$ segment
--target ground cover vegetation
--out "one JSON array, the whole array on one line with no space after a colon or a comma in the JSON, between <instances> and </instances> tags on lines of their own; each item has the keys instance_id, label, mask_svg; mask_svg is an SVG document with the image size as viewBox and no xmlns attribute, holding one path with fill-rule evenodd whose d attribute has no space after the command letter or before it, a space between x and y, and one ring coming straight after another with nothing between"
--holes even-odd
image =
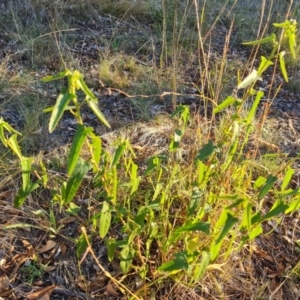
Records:
<instances>
[{"instance_id":1,"label":"ground cover vegetation","mask_svg":"<svg viewBox=\"0 0 300 300\"><path fill-rule=\"evenodd\" d=\"M300 3L283 1L148 0L144 1L77 0L57 1L18 0L0 2L0 44L2 48L0 59L0 175L0 298L8 299L298 299L300 295L299 164L299 126L298 104L289 98L297 99L299 59L297 24Z\"/></svg>"}]
</instances>

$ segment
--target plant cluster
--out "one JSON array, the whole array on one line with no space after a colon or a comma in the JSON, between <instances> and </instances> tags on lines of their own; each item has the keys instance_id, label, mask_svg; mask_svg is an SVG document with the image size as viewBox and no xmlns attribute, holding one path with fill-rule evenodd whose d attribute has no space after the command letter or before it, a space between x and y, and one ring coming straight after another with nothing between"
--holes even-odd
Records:
<instances>
[{"instance_id":1,"label":"plant cluster","mask_svg":"<svg viewBox=\"0 0 300 300\"><path fill-rule=\"evenodd\" d=\"M81 227L81 233L76 240L78 260L87 251L93 253L92 236L97 235L106 242L108 261L118 260L124 276L131 272L138 274L142 280L144 287L135 293L114 278L100 265L104 273L111 278L121 291L137 299L151 286L167 277L178 280L183 276L188 276L190 286L196 285L209 269L222 269L222 263L231 255L263 233L263 223L270 219L280 222L282 216L296 212L300 206L300 195L299 188L292 189L289 185L294 172L290 161L271 174L268 169L262 170L251 163L251 159L255 160L256 155L246 153L249 146L249 139L254 129L253 123L257 109L264 94L261 90L254 89L256 82L262 79L263 73L278 60L283 77L288 81L284 58L287 49L295 58L296 36L296 21L292 20L273 25L283 30L279 41L274 33L266 38L244 44L255 45L265 43L273 43L273 49L268 57L262 56L258 69L253 71L237 84L237 93L229 96L212 110L215 116L230 107L231 114L219 140L205 140L202 136L197 150L187 162L181 143L187 130L193 121L188 107L179 105L171 116L178 125L170 141L168 153L155 155L147 161L145 170L141 170L135 158L135 151L128 140L117 139L114 143L112 151L103 147L101 137L96 134L92 127L85 126L81 114L81 107L86 104L104 125L110 126L99 108L97 98L87 86L80 72L67 70L56 75L44 78L43 82L67 78L68 86L62 89L53 107L48 108L44 111L50 113L49 132L53 132L66 111L73 115L77 123L77 128L67 158L65 179L56 190L51 190L53 204L72 215L77 215L81 209L74 200L87 177L91 178L92 186L100 191L97 198L99 210L87 220L88 227ZM49 173L43 161L35 162L33 157L23 156L18 141L19 132L1 118L0 123L0 138L4 146L10 148L20 161L22 176L22 185L15 198L14 203L16 207L21 207L29 195L40 189L49 189ZM32 166L38 162L41 168L35 174L39 179L33 181ZM246 110L245 106L248 100L253 99L250 110ZM111 232L114 226L122 234L116 235ZM244 91L241 99L237 94L240 90ZM31 277L36 273L29 272Z\"/></svg>"}]
</instances>

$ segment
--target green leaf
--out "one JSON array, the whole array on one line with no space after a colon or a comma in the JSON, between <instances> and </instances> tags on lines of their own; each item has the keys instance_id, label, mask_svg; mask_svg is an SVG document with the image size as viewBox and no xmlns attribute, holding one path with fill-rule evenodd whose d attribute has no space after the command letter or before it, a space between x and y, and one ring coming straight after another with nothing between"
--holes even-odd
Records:
<instances>
[{"instance_id":1,"label":"green leaf","mask_svg":"<svg viewBox=\"0 0 300 300\"><path fill-rule=\"evenodd\" d=\"M236 102L237 100L236 98L232 96L228 96L226 99L213 110L215 112L213 113L218 113L225 109L227 107Z\"/></svg>"},{"instance_id":2,"label":"green leaf","mask_svg":"<svg viewBox=\"0 0 300 300\"><path fill-rule=\"evenodd\" d=\"M96 97L93 93L88 87L83 79L83 78L81 75L79 79L78 78L78 83L77 83L80 88L85 94L88 97L92 99L96 102L97 102L97 98Z\"/></svg>"},{"instance_id":3,"label":"green leaf","mask_svg":"<svg viewBox=\"0 0 300 300\"><path fill-rule=\"evenodd\" d=\"M19 158L22 162L23 157L17 140L17 134L13 134L8 140L8 145L12 150Z\"/></svg>"},{"instance_id":4,"label":"green leaf","mask_svg":"<svg viewBox=\"0 0 300 300\"><path fill-rule=\"evenodd\" d=\"M174 133L174 135L169 146L169 150L172 152L176 151L180 144L181 138L182 140L183 135L182 131L178 129L176 129Z\"/></svg>"},{"instance_id":5,"label":"green leaf","mask_svg":"<svg viewBox=\"0 0 300 300\"><path fill-rule=\"evenodd\" d=\"M32 192L40 186L36 183L31 182L31 183L28 184L25 190L21 189L20 189L15 197L14 202L14 206L17 208L21 207L22 205L25 201L27 197Z\"/></svg>"},{"instance_id":6,"label":"green leaf","mask_svg":"<svg viewBox=\"0 0 300 300\"><path fill-rule=\"evenodd\" d=\"M107 202L103 202L103 204L100 216L99 230L99 234L101 238L104 238L107 234L111 224L111 212L109 204Z\"/></svg>"},{"instance_id":7,"label":"green leaf","mask_svg":"<svg viewBox=\"0 0 300 300\"><path fill-rule=\"evenodd\" d=\"M93 169L94 173L96 173L98 169L96 166L98 166L100 162L102 146L101 138L98 136L92 135L92 141L91 145L92 147L92 151L93 165Z\"/></svg>"},{"instance_id":8,"label":"green leaf","mask_svg":"<svg viewBox=\"0 0 300 300\"><path fill-rule=\"evenodd\" d=\"M251 220L251 216L252 204L250 203L248 203L246 207L244 209L243 216L240 228L242 229L246 227L249 234L251 230L251 224L252 226Z\"/></svg>"},{"instance_id":9,"label":"green leaf","mask_svg":"<svg viewBox=\"0 0 300 300\"><path fill-rule=\"evenodd\" d=\"M67 68L67 70L60 72L58 74L50 76L47 76L41 79L42 82L49 82L55 80L61 79L67 76L71 75L71 70L70 72Z\"/></svg>"},{"instance_id":10,"label":"green leaf","mask_svg":"<svg viewBox=\"0 0 300 300\"><path fill-rule=\"evenodd\" d=\"M175 117L177 115L179 115L183 113L187 110L188 110L188 107L183 105L179 105L176 109L171 115L170 117L171 119Z\"/></svg>"},{"instance_id":11,"label":"green leaf","mask_svg":"<svg viewBox=\"0 0 300 300\"><path fill-rule=\"evenodd\" d=\"M217 239L211 243L210 247L210 251L212 255L211 258L212 261L214 261L217 257L220 251L221 247L221 246L226 235L234 225L235 224L238 222L238 219L231 214L230 212L226 212L226 218L224 226ZM219 219L217 223L224 223L222 219L221 222L219 222L220 220ZM223 218L224 213L223 212L220 218L224 219ZM227 252L230 251L230 247L227 251Z\"/></svg>"},{"instance_id":12,"label":"green leaf","mask_svg":"<svg viewBox=\"0 0 300 300\"><path fill-rule=\"evenodd\" d=\"M290 166L288 166L284 179L281 186L281 191L284 191L287 187L290 182L291 179L295 172L294 168L293 170Z\"/></svg>"},{"instance_id":13,"label":"green leaf","mask_svg":"<svg viewBox=\"0 0 300 300\"><path fill-rule=\"evenodd\" d=\"M75 95L69 94L66 88L63 88L61 93L59 95L53 108L49 123L49 133L52 133L55 129L65 110L69 102L74 98L75 98Z\"/></svg>"},{"instance_id":14,"label":"green leaf","mask_svg":"<svg viewBox=\"0 0 300 300\"><path fill-rule=\"evenodd\" d=\"M76 250L76 254L78 258L82 256L85 252L88 246L88 244L83 233L82 233L78 239L77 238ZM88 237L90 243L91 240L91 239L92 238Z\"/></svg>"},{"instance_id":15,"label":"green leaf","mask_svg":"<svg viewBox=\"0 0 300 300\"><path fill-rule=\"evenodd\" d=\"M6 148L7 146L7 141L5 137L4 132L3 125L1 123L2 119L0 119L0 138L2 143Z\"/></svg>"},{"instance_id":16,"label":"green leaf","mask_svg":"<svg viewBox=\"0 0 300 300\"><path fill-rule=\"evenodd\" d=\"M258 223L260 223L262 219L261 214L262 213L258 211L258 212L253 215L252 214L251 221L251 225Z\"/></svg>"},{"instance_id":17,"label":"green leaf","mask_svg":"<svg viewBox=\"0 0 300 300\"><path fill-rule=\"evenodd\" d=\"M290 202L287 209L286 208L285 214L293 213L300 208L300 199L299 195L296 199L296 200Z\"/></svg>"},{"instance_id":18,"label":"green leaf","mask_svg":"<svg viewBox=\"0 0 300 300\"><path fill-rule=\"evenodd\" d=\"M214 153L217 148L212 142L211 139L199 152L197 156L196 155L195 160L205 161L210 155Z\"/></svg>"},{"instance_id":19,"label":"green leaf","mask_svg":"<svg viewBox=\"0 0 300 300\"><path fill-rule=\"evenodd\" d=\"M246 122L247 124L251 124L255 116L256 111L261 99L264 95L264 93L263 92L259 90L256 95L256 97L253 103L249 113L247 117Z\"/></svg>"},{"instance_id":20,"label":"green leaf","mask_svg":"<svg viewBox=\"0 0 300 300\"><path fill-rule=\"evenodd\" d=\"M66 184L65 190L63 194L63 204L68 204L71 202L75 195L84 177L87 173L91 167L90 163L86 162L85 162L81 159L79 159L74 171L71 176L68 180Z\"/></svg>"},{"instance_id":21,"label":"green leaf","mask_svg":"<svg viewBox=\"0 0 300 300\"><path fill-rule=\"evenodd\" d=\"M211 257L211 253L203 251L202 254L202 256L201 263L196 265L195 268L193 279L195 283L198 283L203 276L210 262Z\"/></svg>"},{"instance_id":22,"label":"green leaf","mask_svg":"<svg viewBox=\"0 0 300 300\"><path fill-rule=\"evenodd\" d=\"M14 133L18 135L23 135L20 133L11 126L10 125L10 124L4 121L2 117L0 117L0 138L4 146L7 147L8 143L4 133L4 129L10 133Z\"/></svg>"},{"instance_id":23,"label":"green leaf","mask_svg":"<svg viewBox=\"0 0 300 300\"><path fill-rule=\"evenodd\" d=\"M294 189L289 189L282 191L276 193L280 196L280 199L282 199L293 196L298 195L300 194L300 188L295 188L297 189L292 190Z\"/></svg>"},{"instance_id":24,"label":"green leaf","mask_svg":"<svg viewBox=\"0 0 300 300\"><path fill-rule=\"evenodd\" d=\"M296 46L296 29L289 28L287 31L288 38L289 42L289 46L290 52L292 56L293 59L296 59L296 54L295 50Z\"/></svg>"},{"instance_id":25,"label":"green leaf","mask_svg":"<svg viewBox=\"0 0 300 300\"><path fill-rule=\"evenodd\" d=\"M209 235L210 231L210 223L206 222L198 222L196 223L188 224L177 228L174 230L174 234L177 234L185 232L196 231L201 231Z\"/></svg>"},{"instance_id":26,"label":"green leaf","mask_svg":"<svg viewBox=\"0 0 300 300\"><path fill-rule=\"evenodd\" d=\"M259 225L253 228L252 229L249 235L248 240L250 241L257 237L258 236L263 233L263 230L261 224L259 224Z\"/></svg>"},{"instance_id":27,"label":"green leaf","mask_svg":"<svg viewBox=\"0 0 300 300\"><path fill-rule=\"evenodd\" d=\"M46 188L47 186L48 181L48 177L47 170L44 163L41 161L40 160L41 173L40 175L41 179L40 181L42 182L44 187Z\"/></svg>"},{"instance_id":28,"label":"green leaf","mask_svg":"<svg viewBox=\"0 0 300 300\"><path fill-rule=\"evenodd\" d=\"M77 216L81 209L81 207L77 206L75 203L71 202L70 201L69 206L66 211L70 214L76 216Z\"/></svg>"},{"instance_id":29,"label":"green leaf","mask_svg":"<svg viewBox=\"0 0 300 300\"><path fill-rule=\"evenodd\" d=\"M245 45L258 45L264 43L272 42L276 40L276 35L273 33L267 37L265 37L265 38L253 41L245 42L241 44Z\"/></svg>"},{"instance_id":30,"label":"green leaf","mask_svg":"<svg viewBox=\"0 0 300 300\"><path fill-rule=\"evenodd\" d=\"M23 191L25 191L26 190L28 185L30 184L30 180L31 168L33 162L33 158L23 157L21 161L22 179L23 187Z\"/></svg>"},{"instance_id":31,"label":"green leaf","mask_svg":"<svg viewBox=\"0 0 300 300\"><path fill-rule=\"evenodd\" d=\"M53 111L54 107L55 106L51 106L46 108L42 111L45 113L51 113ZM67 105L64 109L64 111L75 110L76 110L76 106L72 105L72 106Z\"/></svg>"},{"instance_id":32,"label":"green leaf","mask_svg":"<svg viewBox=\"0 0 300 300\"><path fill-rule=\"evenodd\" d=\"M96 116L103 124L109 128L111 128L111 127L107 120L103 114L100 110L98 106L98 101L94 100L94 99L87 96L85 99L85 100L90 108Z\"/></svg>"},{"instance_id":33,"label":"green leaf","mask_svg":"<svg viewBox=\"0 0 300 300\"><path fill-rule=\"evenodd\" d=\"M194 186L192 192L192 194L188 209L187 215L187 219L188 219L196 212L199 207L201 203L201 199L203 198L204 194L204 192L196 186Z\"/></svg>"},{"instance_id":34,"label":"green leaf","mask_svg":"<svg viewBox=\"0 0 300 300\"><path fill-rule=\"evenodd\" d=\"M77 128L68 157L67 166L67 172L69 176L71 175L74 170L74 169L79 158L80 152L82 148L84 142L88 134L90 134L93 130L94 129L90 127L86 127L83 125L79 124L78 123Z\"/></svg>"},{"instance_id":35,"label":"green leaf","mask_svg":"<svg viewBox=\"0 0 300 300\"><path fill-rule=\"evenodd\" d=\"M267 180L263 187L261 189L259 193L258 198L260 200L265 196L272 187L277 180L277 177L270 175L267 178Z\"/></svg>"},{"instance_id":36,"label":"green leaf","mask_svg":"<svg viewBox=\"0 0 300 300\"><path fill-rule=\"evenodd\" d=\"M279 56L280 68L283 76L286 82L290 81L288 79L288 77L286 69L284 57L285 53L285 51L281 51L279 54Z\"/></svg>"},{"instance_id":37,"label":"green leaf","mask_svg":"<svg viewBox=\"0 0 300 300\"><path fill-rule=\"evenodd\" d=\"M160 266L158 270L169 273L175 272L173 271L187 270L189 266L188 263L186 255L186 252L180 252L175 254L175 258L170 261L167 262Z\"/></svg>"},{"instance_id":38,"label":"green leaf","mask_svg":"<svg viewBox=\"0 0 300 300\"><path fill-rule=\"evenodd\" d=\"M266 179L266 178L262 176L259 176L254 183L254 188L257 189L263 185L264 183L265 185Z\"/></svg>"},{"instance_id":39,"label":"green leaf","mask_svg":"<svg viewBox=\"0 0 300 300\"><path fill-rule=\"evenodd\" d=\"M110 238L106 240L106 244L108 253L108 260L111 262L114 258L116 247L116 242L115 238Z\"/></svg>"},{"instance_id":40,"label":"green leaf","mask_svg":"<svg viewBox=\"0 0 300 300\"><path fill-rule=\"evenodd\" d=\"M290 25L290 21L288 20L284 21L286 22L278 23L273 23L273 26L279 28L285 28L289 26Z\"/></svg>"},{"instance_id":41,"label":"green leaf","mask_svg":"<svg viewBox=\"0 0 300 300\"><path fill-rule=\"evenodd\" d=\"M272 65L274 64L274 63L266 58L267 57L261 56L261 62L258 68L257 73L261 75L262 73Z\"/></svg>"},{"instance_id":42,"label":"green leaf","mask_svg":"<svg viewBox=\"0 0 300 300\"><path fill-rule=\"evenodd\" d=\"M280 214L284 212L289 206L282 201L276 201L273 206L271 210L261 218L261 222L271 218Z\"/></svg>"},{"instance_id":43,"label":"green leaf","mask_svg":"<svg viewBox=\"0 0 300 300\"><path fill-rule=\"evenodd\" d=\"M132 261L134 257L135 253L134 249L129 247L127 244L122 250L120 254L121 255L120 260L120 266L123 273L123 274L127 274L130 269L131 265L132 265Z\"/></svg>"},{"instance_id":44,"label":"green leaf","mask_svg":"<svg viewBox=\"0 0 300 300\"><path fill-rule=\"evenodd\" d=\"M227 212L227 218L225 222L225 224L223 228L215 242L217 244L221 242L225 237L226 235L234 225L235 224L238 222L238 218L234 217L230 212Z\"/></svg>"},{"instance_id":45,"label":"green leaf","mask_svg":"<svg viewBox=\"0 0 300 300\"><path fill-rule=\"evenodd\" d=\"M124 142L120 144L116 150L114 154L114 159L113 157L112 166L110 167L114 167L119 161L122 155L126 148L126 142Z\"/></svg>"}]
</instances>

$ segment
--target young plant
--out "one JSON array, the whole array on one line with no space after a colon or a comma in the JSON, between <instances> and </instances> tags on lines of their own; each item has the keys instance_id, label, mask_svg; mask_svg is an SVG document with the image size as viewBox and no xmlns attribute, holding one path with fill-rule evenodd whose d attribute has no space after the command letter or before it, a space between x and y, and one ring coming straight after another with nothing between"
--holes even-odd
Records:
<instances>
[{"instance_id":1,"label":"young plant","mask_svg":"<svg viewBox=\"0 0 300 300\"><path fill-rule=\"evenodd\" d=\"M58 97L54 106L46 109L45 112L51 112L51 115L49 123L49 132L52 133L57 126L65 111L70 111L74 116L78 124L77 128L67 160L67 173L69 177L61 186L61 190L55 194L55 199L59 201L61 206L70 204L79 188L82 181L92 167L94 172L99 171L99 165L101 150L101 140L93 132L93 128L84 126L81 114L81 108L83 104L88 104L87 105L102 123L108 127L110 126L98 106L98 100L85 83L82 76L79 71L75 70L75 71L66 70L53 76L44 77L43 82L48 82L61 79L67 77L68 83L68 88L64 87ZM90 153L90 156L88 160L84 160L79 156L84 145L87 145ZM85 97L83 101L77 96L78 91L82 91L84 93Z\"/></svg>"}]
</instances>

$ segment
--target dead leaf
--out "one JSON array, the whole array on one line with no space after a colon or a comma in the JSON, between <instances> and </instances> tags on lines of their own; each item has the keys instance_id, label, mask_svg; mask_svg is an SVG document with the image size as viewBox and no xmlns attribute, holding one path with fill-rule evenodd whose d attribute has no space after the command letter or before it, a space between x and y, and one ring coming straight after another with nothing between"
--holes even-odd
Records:
<instances>
[{"instance_id":1,"label":"dead leaf","mask_svg":"<svg viewBox=\"0 0 300 300\"><path fill-rule=\"evenodd\" d=\"M58 221L58 224L67 224L75 221L76 219L76 217L70 216L65 218L64 218Z\"/></svg>"},{"instance_id":2,"label":"dead leaf","mask_svg":"<svg viewBox=\"0 0 300 300\"><path fill-rule=\"evenodd\" d=\"M270 283L269 287L272 292L271 297L270 295L269 300L282 300L282 290L279 277L274 277L270 282Z\"/></svg>"},{"instance_id":3,"label":"dead leaf","mask_svg":"<svg viewBox=\"0 0 300 300\"><path fill-rule=\"evenodd\" d=\"M35 252L33 247L31 243L26 240L22 240L23 245L25 246L28 252L28 254L27 252L28 256L33 257L33 256Z\"/></svg>"},{"instance_id":4,"label":"dead leaf","mask_svg":"<svg viewBox=\"0 0 300 300\"><path fill-rule=\"evenodd\" d=\"M0 276L0 292L7 291L9 288L9 278L4 274Z\"/></svg>"},{"instance_id":5,"label":"dead leaf","mask_svg":"<svg viewBox=\"0 0 300 300\"><path fill-rule=\"evenodd\" d=\"M271 262L274 262L274 258L269 254L268 253L257 246L253 245L252 250L253 248L253 250L258 256L267 260Z\"/></svg>"},{"instance_id":6,"label":"dead leaf","mask_svg":"<svg viewBox=\"0 0 300 300\"><path fill-rule=\"evenodd\" d=\"M119 297L120 295L115 289L111 281L109 281L106 287L107 294L108 292L111 296L112 295L116 297Z\"/></svg>"},{"instance_id":7,"label":"dead leaf","mask_svg":"<svg viewBox=\"0 0 300 300\"><path fill-rule=\"evenodd\" d=\"M26 299L31 300L50 300L50 295L51 295L53 290L55 287L55 285L52 285L38 290L38 291L31 293L27 295Z\"/></svg>"},{"instance_id":8,"label":"dead leaf","mask_svg":"<svg viewBox=\"0 0 300 300\"><path fill-rule=\"evenodd\" d=\"M9 278L12 284L14 282L14 278L18 271L20 267L28 258L26 255L20 254L18 254L14 256L12 260L15 261L15 265L13 271L11 273Z\"/></svg>"},{"instance_id":9,"label":"dead leaf","mask_svg":"<svg viewBox=\"0 0 300 300\"><path fill-rule=\"evenodd\" d=\"M94 292L98 290L104 286L106 281L107 281L107 277L102 274L100 275L98 275L95 279L88 282L83 281L85 280L78 279L76 282L76 283L80 288L82 290L86 292Z\"/></svg>"},{"instance_id":10,"label":"dead leaf","mask_svg":"<svg viewBox=\"0 0 300 300\"><path fill-rule=\"evenodd\" d=\"M50 250L56 246L57 244L56 242L52 240L48 240L46 244L47 245L45 245L38 249L38 253L39 252L41 253L46 252Z\"/></svg>"},{"instance_id":11,"label":"dead leaf","mask_svg":"<svg viewBox=\"0 0 300 300\"><path fill-rule=\"evenodd\" d=\"M63 255L65 255L67 248L66 244L62 242L60 243L61 253Z\"/></svg>"}]
</instances>

